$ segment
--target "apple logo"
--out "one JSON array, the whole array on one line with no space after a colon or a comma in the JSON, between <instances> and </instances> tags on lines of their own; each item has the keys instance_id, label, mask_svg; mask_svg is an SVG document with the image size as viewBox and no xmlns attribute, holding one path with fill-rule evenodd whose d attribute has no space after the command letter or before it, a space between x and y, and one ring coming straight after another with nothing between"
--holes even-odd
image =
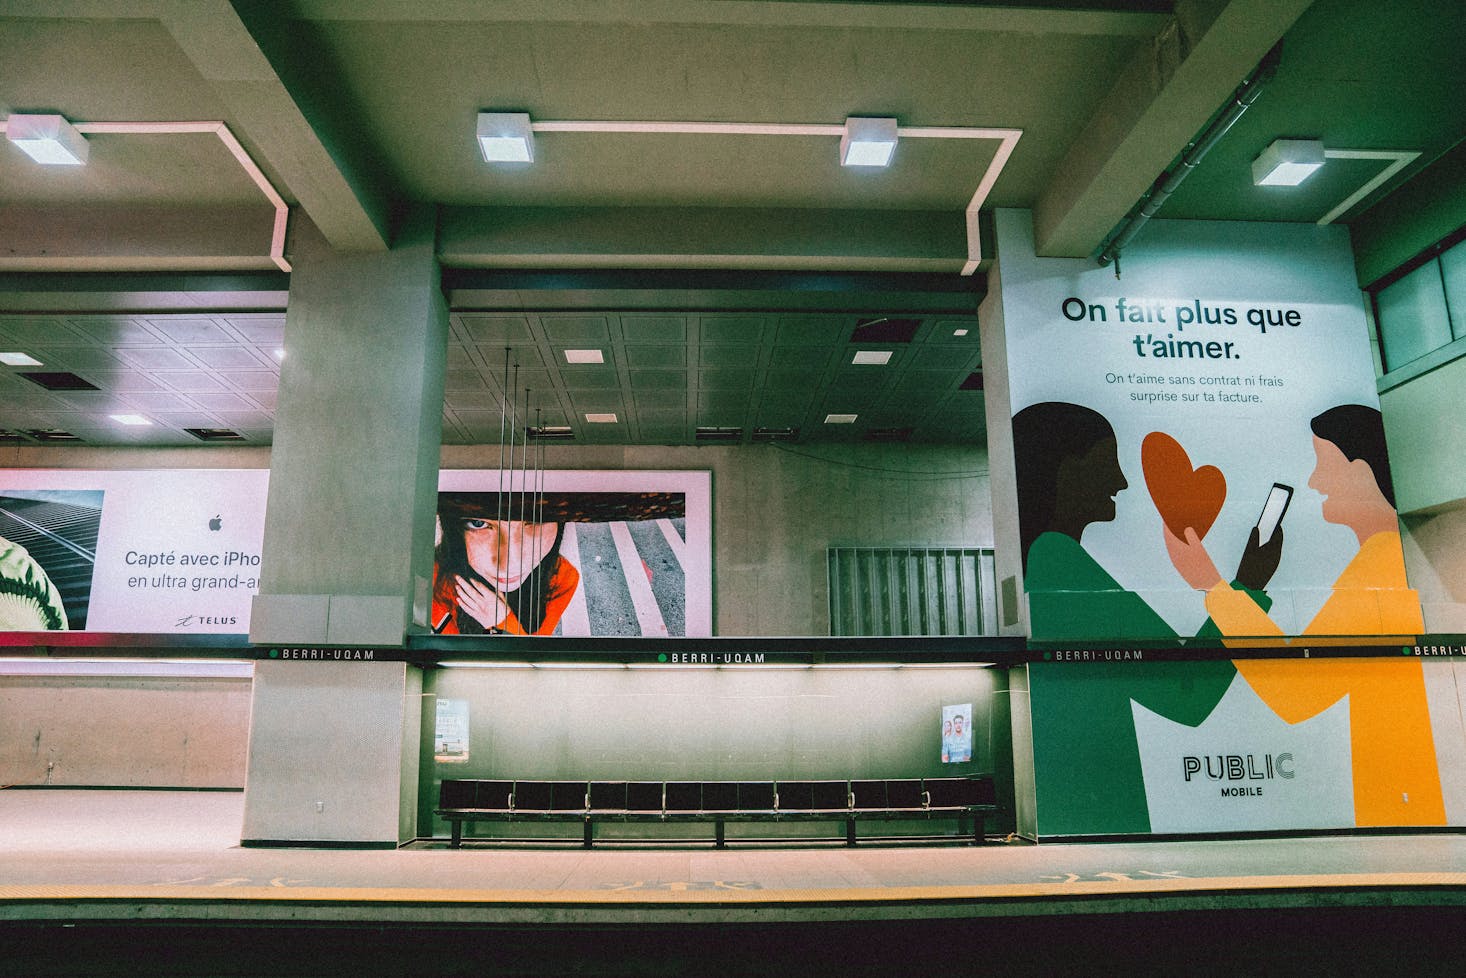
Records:
<instances>
[{"instance_id":1,"label":"apple logo","mask_svg":"<svg viewBox=\"0 0 1466 978\"><path fill-rule=\"evenodd\" d=\"M217 515L209 521L208 526L211 531L219 531L222 526L222 520L220 515Z\"/></svg>"}]
</instances>

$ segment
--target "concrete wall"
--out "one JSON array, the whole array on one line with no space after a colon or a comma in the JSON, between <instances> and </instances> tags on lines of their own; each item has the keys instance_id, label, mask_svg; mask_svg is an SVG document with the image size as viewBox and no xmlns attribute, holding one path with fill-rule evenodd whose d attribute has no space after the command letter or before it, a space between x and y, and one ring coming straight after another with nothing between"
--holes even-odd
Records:
<instances>
[{"instance_id":1,"label":"concrete wall","mask_svg":"<svg viewBox=\"0 0 1466 978\"><path fill-rule=\"evenodd\" d=\"M1420 595L1427 633L1466 633L1466 427L1460 423L1459 392L1466 383L1466 359L1459 359L1383 392L1379 397L1387 435L1409 580Z\"/></svg>"},{"instance_id":2,"label":"concrete wall","mask_svg":"<svg viewBox=\"0 0 1466 978\"><path fill-rule=\"evenodd\" d=\"M251 689L249 678L185 677L0 675L0 786L25 785L214 788L243 788Z\"/></svg>"},{"instance_id":3,"label":"concrete wall","mask_svg":"<svg viewBox=\"0 0 1466 978\"><path fill-rule=\"evenodd\" d=\"M467 763L425 763L436 775L423 779L424 803L430 807L442 778L609 780L777 780L950 776L995 770L996 757L1009 755L1007 718L994 715L994 697L1007 678L997 670L978 667L771 668L766 666L612 668L526 667L514 668L450 668L429 672L424 688L435 696L468 702L471 736ZM940 762L941 707L965 702L973 704L973 761L961 765ZM779 826L755 824L747 828L755 834L832 832L831 826ZM692 826L687 834L708 836L711 827ZM521 836L534 827L515 824L510 833ZM606 835L635 834L635 830L606 828ZM935 823L930 830L953 832L951 823ZM433 823L436 834L446 835L446 825ZM544 833L565 835L564 825Z\"/></svg>"},{"instance_id":4,"label":"concrete wall","mask_svg":"<svg viewBox=\"0 0 1466 978\"><path fill-rule=\"evenodd\" d=\"M712 471L713 505L714 629L718 636L828 635L829 628L825 548L840 546L994 546L993 515L986 449L982 446L871 445L857 443L783 446L631 447L547 446L544 466L565 469L683 469ZM269 449L45 449L28 447L0 449L0 467L85 468L268 468ZM501 463L498 446L443 446L442 468L495 468Z\"/></svg>"},{"instance_id":5,"label":"concrete wall","mask_svg":"<svg viewBox=\"0 0 1466 978\"><path fill-rule=\"evenodd\" d=\"M897 546L912 545L992 547L993 517L987 475L987 452L981 447L841 444L808 446L617 447L613 448L549 446L545 463L546 468L607 469L704 469L712 471L715 634L725 636L827 635L829 631L825 548L839 546ZM493 468L499 464L497 446L450 446L443 449L443 468Z\"/></svg>"}]
</instances>

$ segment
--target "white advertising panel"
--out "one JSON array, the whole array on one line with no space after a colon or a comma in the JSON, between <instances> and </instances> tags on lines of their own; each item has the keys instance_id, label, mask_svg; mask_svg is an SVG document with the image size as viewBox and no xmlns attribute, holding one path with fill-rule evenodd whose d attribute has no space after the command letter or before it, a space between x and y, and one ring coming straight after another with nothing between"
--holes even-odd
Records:
<instances>
[{"instance_id":1,"label":"white advertising panel","mask_svg":"<svg viewBox=\"0 0 1466 978\"><path fill-rule=\"evenodd\" d=\"M708 472L550 471L511 474L490 470L442 471L433 609L438 632L700 637L711 635L711 504ZM252 595L258 592L269 472L265 470L184 470L110 471L29 469L0 472L0 631L60 630L168 635L248 633Z\"/></svg>"}]
</instances>

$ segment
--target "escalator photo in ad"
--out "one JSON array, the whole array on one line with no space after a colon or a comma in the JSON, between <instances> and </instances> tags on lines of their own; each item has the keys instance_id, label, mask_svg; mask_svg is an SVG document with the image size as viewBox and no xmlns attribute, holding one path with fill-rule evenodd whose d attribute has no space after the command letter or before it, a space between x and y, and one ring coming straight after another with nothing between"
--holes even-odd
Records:
<instances>
[{"instance_id":1,"label":"escalator photo in ad","mask_svg":"<svg viewBox=\"0 0 1466 978\"><path fill-rule=\"evenodd\" d=\"M74 490L0 490L0 630L85 630L89 608L103 498L102 491Z\"/></svg>"}]
</instances>

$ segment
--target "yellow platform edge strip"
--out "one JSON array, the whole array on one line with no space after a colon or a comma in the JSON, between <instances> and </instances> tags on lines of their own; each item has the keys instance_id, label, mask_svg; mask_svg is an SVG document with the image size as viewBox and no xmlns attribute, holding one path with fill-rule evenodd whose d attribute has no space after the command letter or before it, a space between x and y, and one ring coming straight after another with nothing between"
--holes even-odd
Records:
<instances>
[{"instance_id":1,"label":"yellow platform edge strip","mask_svg":"<svg viewBox=\"0 0 1466 978\"><path fill-rule=\"evenodd\" d=\"M1466 887L1466 872L1436 872L1216 877L1171 879L929 886L717 890L583 889L475 889L289 886L107 885L0 885L0 902L44 901L237 902L286 903L292 902L517 905L588 905L593 906L670 905L724 906L963 902L1254 891Z\"/></svg>"}]
</instances>

